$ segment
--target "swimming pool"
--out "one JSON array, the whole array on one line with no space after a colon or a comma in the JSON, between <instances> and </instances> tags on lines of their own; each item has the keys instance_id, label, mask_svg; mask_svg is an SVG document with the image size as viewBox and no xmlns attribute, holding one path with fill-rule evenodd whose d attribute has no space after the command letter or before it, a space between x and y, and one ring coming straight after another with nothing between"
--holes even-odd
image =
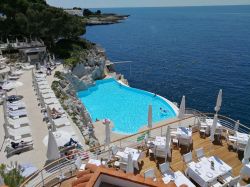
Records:
<instances>
[{"instance_id":1,"label":"swimming pool","mask_svg":"<svg viewBox=\"0 0 250 187\"><path fill-rule=\"evenodd\" d=\"M175 117L176 113L174 109L162 98L151 93L141 90L129 87L121 84L112 78L108 79L96 81L95 85L87 90L81 91L77 93L77 96L86 107L93 121L97 119L102 120L100 119L108 118L114 122L114 126L112 130L117 133L126 134L130 134L138 132L143 126L147 125L148 115L148 107L150 103L152 105L153 117L153 123L158 122L162 120ZM167 111L166 113L161 112L160 108Z\"/></svg>"}]
</instances>

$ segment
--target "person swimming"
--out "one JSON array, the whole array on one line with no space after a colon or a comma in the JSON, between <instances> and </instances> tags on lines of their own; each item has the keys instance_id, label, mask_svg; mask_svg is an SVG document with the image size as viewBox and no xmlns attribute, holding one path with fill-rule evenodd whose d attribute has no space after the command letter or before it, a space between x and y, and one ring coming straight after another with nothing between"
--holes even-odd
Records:
<instances>
[{"instance_id":1,"label":"person swimming","mask_svg":"<svg viewBox=\"0 0 250 187\"><path fill-rule=\"evenodd\" d=\"M165 113L164 114L168 113L168 111L160 107L160 108L161 113Z\"/></svg>"}]
</instances>

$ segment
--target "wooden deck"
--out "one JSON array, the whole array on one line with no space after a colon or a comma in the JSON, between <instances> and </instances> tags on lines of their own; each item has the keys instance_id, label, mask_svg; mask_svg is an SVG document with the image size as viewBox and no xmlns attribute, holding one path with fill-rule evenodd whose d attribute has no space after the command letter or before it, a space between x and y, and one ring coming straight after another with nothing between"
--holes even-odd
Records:
<instances>
[{"instance_id":1,"label":"wooden deck","mask_svg":"<svg viewBox=\"0 0 250 187\"><path fill-rule=\"evenodd\" d=\"M192 137L193 139L193 145L191 149L192 150L193 158L194 161L197 161L195 154L195 149L203 147L205 152L206 157L213 156L217 156L233 168L233 174L234 176L238 176L242 167L242 165L241 161L243 157L243 153L238 153L234 151L233 150L229 151L227 144L225 140L222 141L222 145L218 144L212 144L209 138L210 137L202 138L201 139L199 132L195 132ZM180 171L184 172L186 168L184 163L182 160L182 155L188 152L185 147L178 147L180 148L174 147L172 153L172 160L170 160L170 165L172 170L175 171L181 170ZM137 172L141 174L142 175L147 170L154 167L157 178L161 178L161 176L160 172L157 166L165 161L164 159L158 159L156 160L152 157L147 156L143 161L143 162L140 167L140 171ZM244 182L249 183L250 183L250 180Z\"/></svg>"},{"instance_id":2,"label":"wooden deck","mask_svg":"<svg viewBox=\"0 0 250 187\"><path fill-rule=\"evenodd\" d=\"M232 150L230 151L225 140L222 141L222 144L212 144L209 138L210 137L202 138L201 139L199 132L194 132L192 136L193 142L193 144L191 150L193 154L193 161L197 161L195 154L195 149L203 147L205 152L206 157L213 156L217 156L233 168L233 174L234 176L238 176L242 167L242 165L241 161L243 157L243 153L238 153ZM170 165L172 170L175 171L181 170L184 174L186 167L183 161L182 160L182 155L190 151L185 148L186 147L178 147L180 148L174 147L172 153L172 160L170 160ZM156 177L160 179L162 176L157 166L165 161L165 159L156 159L156 161L152 155L151 158L148 154L147 157L143 159L142 163L138 166L140 167L139 171L136 171L135 174L141 174L143 177L143 173L147 170L154 167L155 171ZM70 179L60 184L60 186L71 186L71 181L75 179L73 178ZM243 185L250 184L250 179L242 179L244 180L240 183Z\"/></svg>"}]
</instances>

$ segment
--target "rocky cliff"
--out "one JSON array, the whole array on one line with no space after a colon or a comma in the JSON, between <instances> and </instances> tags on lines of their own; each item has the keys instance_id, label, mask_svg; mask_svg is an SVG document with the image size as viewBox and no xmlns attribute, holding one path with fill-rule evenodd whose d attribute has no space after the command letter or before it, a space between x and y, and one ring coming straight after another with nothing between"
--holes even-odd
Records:
<instances>
[{"instance_id":1,"label":"rocky cliff","mask_svg":"<svg viewBox=\"0 0 250 187\"><path fill-rule=\"evenodd\" d=\"M74 65L74 66L69 68L69 73L65 74L65 78L72 84L70 84L71 88L69 89L73 89L76 91L83 90L87 88L90 85L94 84L94 81L97 80L104 78L105 74L105 64L107 60L106 56L103 51L103 50L98 47L94 47L94 48L79 54L79 62Z\"/></svg>"}]
</instances>

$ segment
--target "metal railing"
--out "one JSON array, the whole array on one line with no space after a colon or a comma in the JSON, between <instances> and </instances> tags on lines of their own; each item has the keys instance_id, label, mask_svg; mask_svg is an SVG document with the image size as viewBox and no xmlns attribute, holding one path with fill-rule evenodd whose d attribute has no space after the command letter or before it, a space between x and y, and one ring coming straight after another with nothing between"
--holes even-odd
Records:
<instances>
[{"instance_id":1,"label":"metal railing","mask_svg":"<svg viewBox=\"0 0 250 187\"><path fill-rule=\"evenodd\" d=\"M148 133L150 137L160 136L164 136L168 127L181 126L191 127L196 130L200 123L200 122L208 118L213 118L214 114L208 113L203 113L197 110L191 109L186 109L186 115L184 119L167 120L158 124L154 127L150 129L146 129L135 134L124 137L111 142L109 146L101 145L95 148L94 150L98 150L98 152L93 151L93 149L84 151L80 150L76 153L69 155L75 159L70 160L68 156L59 159L47 165L25 180L21 186L21 187L28 186L46 186L47 183L50 186L56 185L59 182L67 179L74 176L77 169L74 163L76 158L83 153L88 154L88 158L82 159L82 162L85 163L91 158L96 159L105 159L109 158L110 154L110 147L115 145L120 148L131 147L136 147L141 144L146 133ZM218 115L219 121L223 127L223 128L233 130L235 125L236 121L232 119L222 115ZM244 125L239 123L240 132L250 133L250 128Z\"/></svg>"}]
</instances>

